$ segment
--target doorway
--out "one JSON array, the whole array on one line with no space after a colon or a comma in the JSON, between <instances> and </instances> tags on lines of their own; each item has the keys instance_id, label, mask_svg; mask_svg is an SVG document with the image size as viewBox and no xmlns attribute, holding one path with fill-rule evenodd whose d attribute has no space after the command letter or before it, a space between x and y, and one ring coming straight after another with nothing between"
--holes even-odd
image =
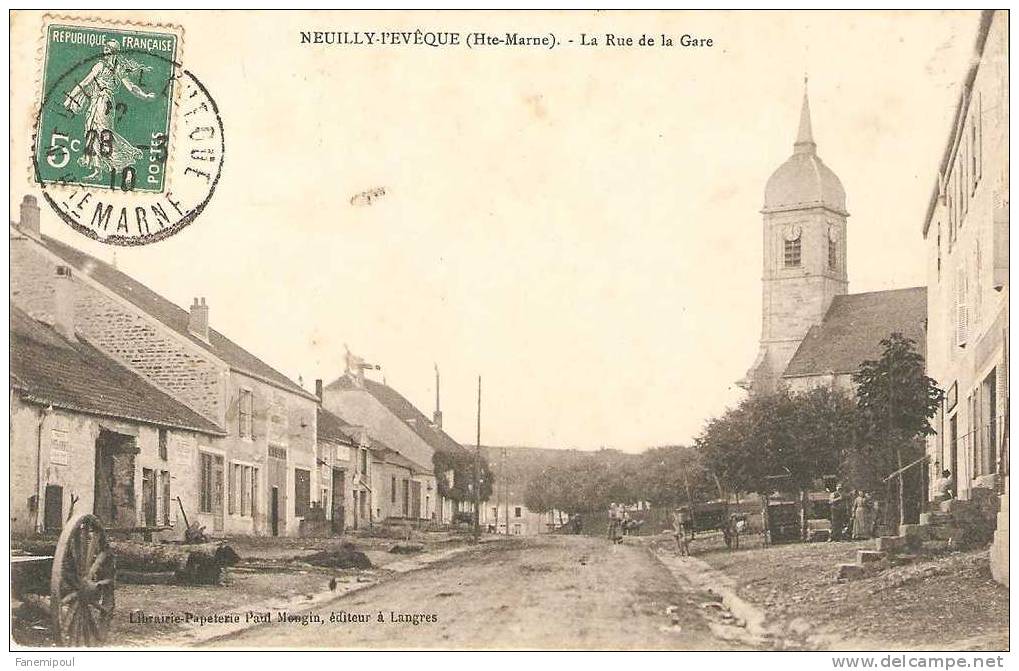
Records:
<instances>
[{"instance_id":1,"label":"doorway","mask_svg":"<svg viewBox=\"0 0 1019 671\"><path fill-rule=\"evenodd\" d=\"M135 470L135 456L138 451L133 436L121 434L103 429L96 440L96 453L94 481L94 514L108 527L132 527L137 525L134 482Z\"/></svg>"},{"instance_id":2,"label":"doorway","mask_svg":"<svg viewBox=\"0 0 1019 671\"><path fill-rule=\"evenodd\" d=\"M333 533L343 534L345 527L345 473L344 469L332 468L331 509L331 526Z\"/></svg>"},{"instance_id":3,"label":"doorway","mask_svg":"<svg viewBox=\"0 0 1019 671\"><path fill-rule=\"evenodd\" d=\"M272 486L270 494L269 508L270 514L270 529L272 536L279 536L279 521L280 517L279 512L279 490L277 486Z\"/></svg>"},{"instance_id":4,"label":"doorway","mask_svg":"<svg viewBox=\"0 0 1019 671\"><path fill-rule=\"evenodd\" d=\"M286 535L287 485L287 458L286 449L275 446L270 446L268 451L267 468L267 483L269 498L268 510L270 525L270 531L273 536Z\"/></svg>"},{"instance_id":5,"label":"doorway","mask_svg":"<svg viewBox=\"0 0 1019 671\"><path fill-rule=\"evenodd\" d=\"M48 533L54 533L58 532L62 529L63 521L62 513L63 499L63 490L62 486L49 484L45 486L44 503L44 531Z\"/></svg>"},{"instance_id":6,"label":"doorway","mask_svg":"<svg viewBox=\"0 0 1019 671\"><path fill-rule=\"evenodd\" d=\"M157 523L157 512L156 508L157 494L156 476L154 470L146 468L142 469L142 503L144 523L145 526L154 527Z\"/></svg>"}]
</instances>

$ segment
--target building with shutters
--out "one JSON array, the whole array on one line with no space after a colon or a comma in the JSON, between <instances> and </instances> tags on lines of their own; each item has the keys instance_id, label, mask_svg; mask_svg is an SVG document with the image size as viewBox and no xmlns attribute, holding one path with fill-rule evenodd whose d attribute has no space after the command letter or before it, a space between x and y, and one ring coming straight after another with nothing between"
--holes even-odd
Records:
<instances>
[{"instance_id":1,"label":"building with shutters","mask_svg":"<svg viewBox=\"0 0 1019 671\"><path fill-rule=\"evenodd\" d=\"M170 398L193 411L216 428L215 434L195 433L194 440L170 452L169 460L195 475L180 481L172 495L184 499L189 522L198 522L214 534L298 535L300 521L321 497L321 472L316 463L317 398L210 326L210 307L204 299L195 299L189 310L182 309L115 267L40 232L40 210L33 196L24 196L19 221L11 226L11 302L35 320L54 324L54 315L62 310L73 316L74 336L125 367ZM54 279L60 267L70 269L69 284L57 311ZM93 459L100 446L83 444L84 458ZM143 506L135 504L138 525L143 524Z\"/></svg>"},{"instance_id":2,"label":"building with shutters","mask_svg":"<svg viewBox=\"0 0 1019 671\"><path fill-rule=\"evenodd\" d=\"M224 433L218 426L180 403L75 334L72 311L59 308L49 324L35 319L11 304L10 325L10 522L13 533L57 532L72 513L93 512L108 526L176 527L178 520L177 495L186 507L195 509L197 491L188 485L196 476L196 462L192 457L199 443L217 440ZM56 303L69 307L65 299L72 280L65 267L54 279Z\"/></svg>"},{"instance_id":3,"label":"building with shutters","mask_svg":"<svg viewBox=\"0 0 1019 671\"><path fill-rule=\"evenodd\" d=\"M946 399L935 420L937 434L928 440L931 475L946 469L954 471L959 498L968 498L975 487L1003 488L1008 466L1008 310L1009 168L1008 17L1005 11L985 11L982 16L973 59L960 92L953 124L939 165L922 228L927 260L928 295L927 371L946 392Z\"/></svg>"}]
</instances>

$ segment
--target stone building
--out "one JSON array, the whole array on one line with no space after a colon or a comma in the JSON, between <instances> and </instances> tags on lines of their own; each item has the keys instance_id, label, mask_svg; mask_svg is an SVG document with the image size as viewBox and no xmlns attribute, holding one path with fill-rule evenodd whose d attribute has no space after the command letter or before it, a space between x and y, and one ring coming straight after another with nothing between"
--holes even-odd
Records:
<instances>
[{"instance_id":1,"label":"stone building","mask_svg":"<svg viewBox=\"0 0 1019 671\"><path fill-rule=\"evenodd\" d=\"M11 301L35 319L52 319L53 277L58 266L70 267L74 271L68 299L78 333L94 347L124 365L161 391L213 423L222 435L216 437L199 435L189 458L196 475L190 486L195 487L197 504L187 511L190 519L206 526L214 534L297 535L300 521L320 495L320 469L316 467L316 397L211 327L209 304L197 298L186 311L110 265L41 233L38 206L33 196L26 196L21 206L20 222L11 229Z\"/></svg>"},{"instance_id":2,"label":"stone building","mask_svg":"<svg viewBox=\"0 0 1019 671\"><path fill-rule=\"evenodd\" d=\"M927 259L928 302L927 371L946 392L946 399L935 420L937 433L927 443L932 475L946 468L954 472L959 498L969 499L979 487L1005 492L993 556L998 558L996 574L1007 582L1008 367L1009 113L1008 54L1008 14L1004 11L986 11L982 14L974 56L964 81L922 226Z\"/></svg>"},{"instance_id":3,"label":"stone building","mask_svg":"<svg viewBox=\"0 0 1019 671\"><path fill-rule=\"evenodd\" d=\"M321 470L321 501L332 532L340 533L349 528L357 529L367 527L371 522L372 461L371 444L366 428L354 426L319 406L317 416L317 462Z\"/></svg>"},{"instance_id":4,"label":"stone building","mask_svg":"<svg viewBox=\"0 0 1019 671\"><path fill-rule=\"evenodd\" d=\"M479 515L481 527L493 533L516 535L533 535L547 533L568 522L570 517L567 513L556 510L539 513L528 508L525 501L525 494L529 482L546 468L558 464L567 452L563 450L531 447L509 446L482 446L482 453L492 469L495 480L491 498L480 508Z\"/></svg>"},{"instance_id":5,"label":"stone building","mask_svg":"<svg viewBox=\"0 0 1019 671\"><path fill-rule=\"evenodd\" d=\"M433 465L433 454L440 449L463 449L400 394L388 386L366 378L364 374L365 364L357 357L349 355L345 374L324 387L322 401L323 407L353 423L366 427L374 446L380 449L373 451L372 510L374 519L380 521L388 519L414 521L433 520L439 522L451 521L443 516L443 503L439 499Z\"/></svg>"},{"instance_id":6,"label":"stone building","mask_svg":"<svg viewBox=\"0 0 1019 671\"><path fill-rule=\"evenodd\" d=\"M10 308L10 522L13 533L57 532L72 512L94 512L107 526L130 527L143 525L181 528L177 496L186 509L196 510L196 446L223 436L221 428L166 394L77 335L68 298L72 281L68 267L60 265L52 295L56 304L46 325L12 304Z\"/></svg>"},{"instance_id":7,"label":"stone building","mask_svg":"<svg viewBox=\"0 0 1019 671\"><path fill-rule=\"evenodd\" d=\"M922 353L925 339L926 301L924 287L848 295L847 219L846 194L838 176L819 158L813 132L808 95L805 89L793 154L769 178L765 187L763 217L762 332L758 355L740 385L753 393L768 393L783 385L797 392L821 385L852 391L851 377L863 361L880 357L880 341L896 331L913 339Z\"/></svg>"}]
</instances>

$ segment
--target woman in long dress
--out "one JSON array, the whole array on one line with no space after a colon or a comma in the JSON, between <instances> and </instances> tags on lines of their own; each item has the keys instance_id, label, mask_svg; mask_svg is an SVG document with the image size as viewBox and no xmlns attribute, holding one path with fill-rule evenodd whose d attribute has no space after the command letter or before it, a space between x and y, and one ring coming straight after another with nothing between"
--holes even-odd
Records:
<instances>
[{"instance_id":1,"label":"woman in long dress","mask_svg":"<svg viewBox=\"0 0 1019 671\"><path fill-rule=\"evenodd\" d=\"M853 538L860 540L870 538L871 527L870 510L870 504L862 490L857 495L854 501L853 518Z\"/></svg>"}]
</instances>

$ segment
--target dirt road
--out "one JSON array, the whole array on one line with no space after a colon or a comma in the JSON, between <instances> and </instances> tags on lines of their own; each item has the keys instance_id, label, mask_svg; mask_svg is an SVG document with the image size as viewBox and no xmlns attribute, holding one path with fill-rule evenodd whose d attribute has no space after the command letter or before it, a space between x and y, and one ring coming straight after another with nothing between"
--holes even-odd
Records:
<instances>
[{"instance_id":1,"label":"dirt road","mask_svg":"<svg viewBox=\"0 0 1019 671\"><path fill-rule=\"evenodd\" d=\"M542 536L513 538L475 548L466 553L338 599L306 615L319 616L280 622L281 613L269 612L270 622L212 644L219 647L318 648L441 648L532 649L561 648L602 649L717 649L731 646L713 637L700 613L701 595L682 591L668 572L640 545L612 545L603 539L580 536Z\"/></svg>"}]
</instances>

